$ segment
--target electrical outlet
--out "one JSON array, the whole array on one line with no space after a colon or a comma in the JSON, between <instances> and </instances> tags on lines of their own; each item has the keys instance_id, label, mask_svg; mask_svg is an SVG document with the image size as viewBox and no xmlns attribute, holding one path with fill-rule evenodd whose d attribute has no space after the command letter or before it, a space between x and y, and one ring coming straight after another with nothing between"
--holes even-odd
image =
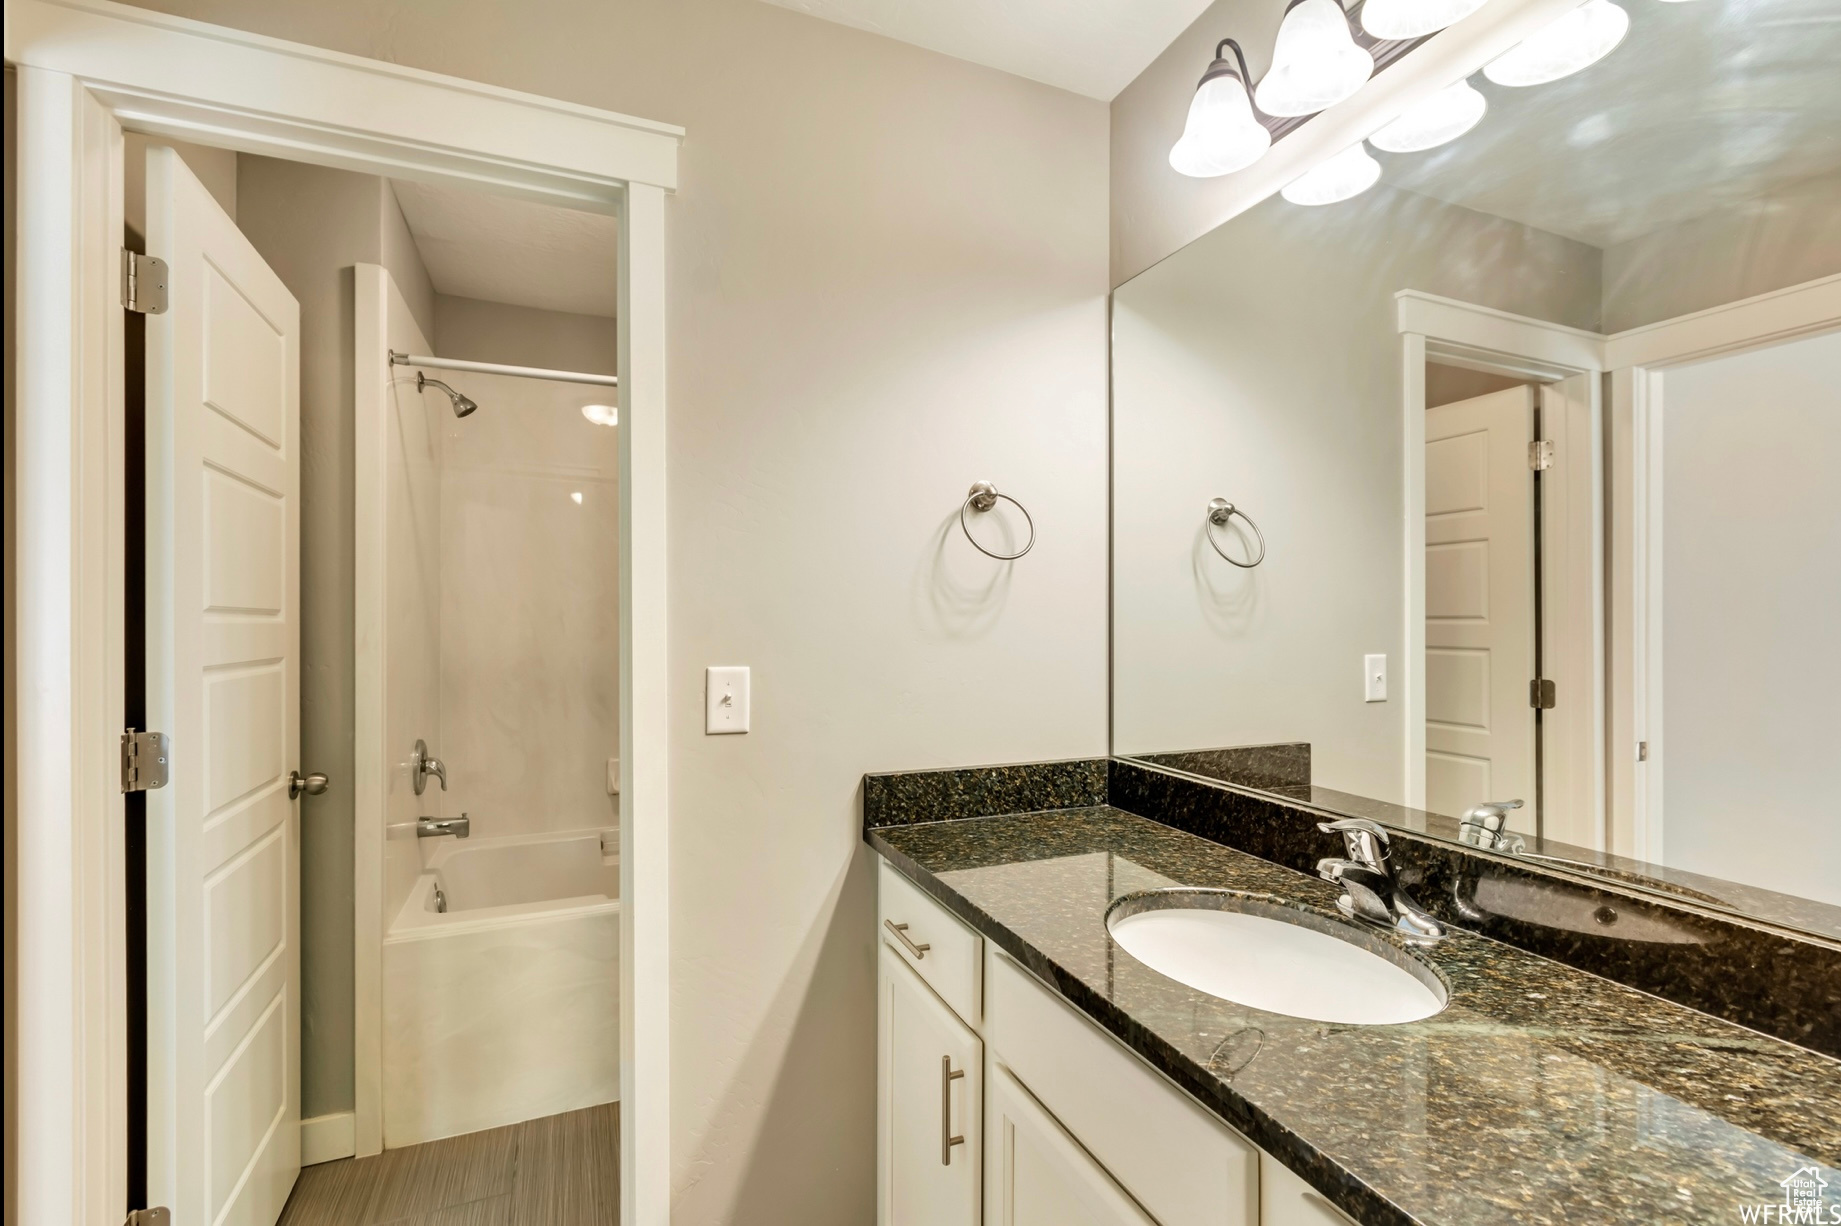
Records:
<instances>
[{"instance_id":1,"label":"electrical outlet","mask_svg":"<svg viewBox=\"0 0 1841 1226\"><path fill-rule=\"evenodd\" d=\"M1383 702L1387 700L1387 658L1385 654L1369 654L1364 656L1364 678L1365 702Z\"/></svg>"}]
</instances>

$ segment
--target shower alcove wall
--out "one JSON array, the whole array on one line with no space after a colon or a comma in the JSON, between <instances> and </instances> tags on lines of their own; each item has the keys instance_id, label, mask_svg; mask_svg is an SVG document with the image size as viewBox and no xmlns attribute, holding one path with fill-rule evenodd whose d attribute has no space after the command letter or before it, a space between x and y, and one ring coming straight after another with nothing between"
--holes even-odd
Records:
<instances>
[{"instance_id":1,"label":"shower alcove wall","mask_svg":"<svg viewBox=\"0 0 1841 1226\"><path fill-rule=\"evenodd\" d=\"M619 740L617 429L593 423L580 411L599 389L503 375L428 370L480 405L461 419L439 389L417 390L416 367L390 365L387 352L435 353L385 269L365 264L355 268L356 479L356 1108L361 1138L368 1111L387 1149L610 1101L619 1097L619 797L612 791ZM409 752L419 738L446 764L447 790L433 780L415 794ZM468 815L471 837L416 837L416 819Z\"/></svg>"}]
</instances>

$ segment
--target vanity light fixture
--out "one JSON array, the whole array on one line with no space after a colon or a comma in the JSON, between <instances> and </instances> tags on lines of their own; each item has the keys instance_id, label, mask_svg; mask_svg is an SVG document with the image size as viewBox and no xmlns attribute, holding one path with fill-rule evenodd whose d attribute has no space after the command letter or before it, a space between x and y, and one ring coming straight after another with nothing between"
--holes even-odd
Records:
<instances>
[{"instance_id":1,"label":"vanity light fixture","mask_svg":"<svg viewBox=\"0 0 1841 1226\"><path fill-rule=\"evenodd\" d=\"M1628 13L1610 0L1585 0L1484 67L1484 75L1495 84L1513 87L1535 86L1553 81L1584 69L1610 53L1623 40L1629 25Z\"/></svg>"},{"instance_id":2,"label":"vanity light fixture","mask_svg":"<svg viewBox=\"0 0 1841 1226\"><path fill-rule=\"evenodd\" d=\"M1464 79L1426 98L1409 108L1370 137L1369 141L1376 149L1396 153L1416 152L1433 148L1455 139L1471 129L1481 120L1487 109L1487 99Z\"/></svg>"},{"instance_id":3,"label":"vanity light fixture","mask_svg":"<svg viewBox=\"0 0 1841 1226\"><path fill-rule=\"evenodd\" d=\"M1190 107L1182 136L1169 151L1170 166L1184 175L1201 178L1219 176L1243 169L1259 159L1271 145L1271 133L1256 119L1248 93L1246 60L1238 43L1230 38L1218 43L1214 60L1202 77ZM1238 69L1225 58L1225 50L1231 47L1238 62Z\"/></svg>"},{"instance_id":4,"label":"vanity light fixture","mask_svg":"<svg viewBox=\"0 0 1841 1226\"><path fill-rule=\"evenodd\" d=\"M1438 31L1475 12L1487 0L1366 0L1359 15L1362 27L1370 36L1385 40L1401 40L1421 37Z\"/></svg>"},{"instance_id":5,"label":"vanity light fixture","mask_svg":"<svg viewBox=\"0 0 1841 1226\"><path fill-rule=\"evenodd\" d=\"M594 424L605 426L616 426L618 422L618 411L616 406L605 404L589 404L582 406L581 412L585 419Z\"/></svg>"},{"instance_id":6,"label":"vanity light fixture","mask_svg":"<svg viewBox=\"0 0 1841 1226\"><path fill-rule=\"evenodd\" d=\"M1380 178L1381 166L1367 151L1362 141L1358 142L1314 167L1282 189L1281 196L1292 204L1311 206L1332 204L1352 198L1367 190Z\"/></svg>"},{"instance_id":7,"label":"vanity light fixture","mask_svg":"<svg viewBox=\"0 0 1841 1226\"><path fill-rule=\"evenodd\" d=\"M1254 101L1268 115L1287 117L1315 114L1352 96L1374 73L1372 54L1355 44L1346 13L1338 0L1291 0L1276 37L1271 68L1256 87Z\"/></svg>"}]
</instances>

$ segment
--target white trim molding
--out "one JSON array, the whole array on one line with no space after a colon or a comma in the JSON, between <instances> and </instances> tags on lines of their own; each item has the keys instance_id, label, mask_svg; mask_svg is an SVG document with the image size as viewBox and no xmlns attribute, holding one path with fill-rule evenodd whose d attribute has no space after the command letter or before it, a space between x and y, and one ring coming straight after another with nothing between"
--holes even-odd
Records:
<instances>
[{"instance_id":1,"label":"white trim molding","mask_svg":"<svg viewBox=\"0 0 1841 1226\"><path fill-rule=\"evenodd\" d=\"M681 128L553 99L188 20L104 0L22 0L10 5L18 63L68 74L80 80L128 128L157 135L374 174L451 181L609 212L617 206L625 182L675 189Z\"/></svg>"},{"instance_id":2,"label":"white trim molding","mask_svg":"<svg viewBox=\"0 0 1841 1226\"><path fill-rule=\"evenodd\" d=\"M118 1226L126 1203L126 1031L118 742L125 671L123 652L124 399L120 275L123 128L322 165L486 190L620 216L620 252L622 761L622 1223L667 1226L670 1210L667 712L664 193L675 188L681 128L159 14L102 0L7 0L6 56L19 70L18 282L8 321L18 330L17 439L11 474L17 492L19 824L18 1206L22 1221ZM311 1121L329 1134L347 1125Z\"/></svg>"},{"instance_id":3,"label":"white trim molding","mask_svg":"<svg viewBox=\"0 0 1841 1226\"><path fill-rule=\"evenodd\" d=\"M355 1115L351 1112L340 1112L302 1119L300 1123L300 1160L303 1167L354 1156L355 1152Z\"/></svg>"},{"instance_id":4,"label":"white trim molding","mask_svg":"<svg viewBox=\"0 0 1841 1226\"><path fill-rule=\"evenodd\" d=\"M1663 579L1662 448L1667 370L1841 328L1841 276L1836 274L1611 335L1604 341L1610 382L1608 482L1612 500L1608 540L1608 641L1607 786L1611 851L1655 863L1663 861L1664 765L1667 749L1663 726Z\"/></svg>"},{"instance_id":5,"label":"white trim molding","mask_svg":"<svg viewBox=\"0 0 1841 1226\"><path fill-rule=\"evenodd\" d=\"M1564 415L1547 434L1559 444L1559 461L1570 478L1556 487L1565 505L1548 505L1546 525L1562 529L1548 540L1549 559L1564 581L1549 586L1555 597L1564 595L1571 626L1587 628L1587 642L1553 654L1569 693L1588 695L1579 719L1555 723L1566 749L1558 761L1570 812L1554 836L1599 849L1605 841L1603 735L1605 714L1604 647L1602 400L1600 394L1606 340L1601 334L1413 290L1396 292L1396 324L1403 350L1402 463L1404 535L1403 643L1407 691L1401 710L1406 805L1423 808L1425 801L1425 415L1425 366L1428 360L1550 385L1543 409Z\"/></svg>"}]
</instances>

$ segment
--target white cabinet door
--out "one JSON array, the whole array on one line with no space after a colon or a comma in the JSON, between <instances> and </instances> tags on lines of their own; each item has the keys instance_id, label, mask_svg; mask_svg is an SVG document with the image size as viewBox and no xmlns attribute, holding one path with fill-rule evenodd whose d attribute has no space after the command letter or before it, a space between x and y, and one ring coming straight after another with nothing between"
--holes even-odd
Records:
<instances>
[{"instance_id":1,"label":"white cabinet door","mask_svg":"<svg viewBox=\"0 0 1841 1226\"><path fill-rule=\"evenodd\" d=\"M1261 1203L1259 1226L1355 1226L1354 1222L1302 1179L1262 1150L1260 1158Z\"/></svg>"},{"instance_id":2,"label":"white cabinet door","mask_svg":"<svg viewBox=\"0 0 1841 1226\"><path fill-rule=\"evenodd\" d=\"M986 1086L985 1162L987 1226L1157 1226L1003 1066L993 1063Z\"/></svg>"},{"instance_id":3,"label":"white cabinet door","mask_svg":"<svg viewBox=\"0 0 1841 1226\"><path fill-rule=\"evenodd\" d=\"M882 1226L976 1226L980 1219L982 1043L886 945L880 949L879 992L878 1219Z\"/></svg>"}]
</instances>

